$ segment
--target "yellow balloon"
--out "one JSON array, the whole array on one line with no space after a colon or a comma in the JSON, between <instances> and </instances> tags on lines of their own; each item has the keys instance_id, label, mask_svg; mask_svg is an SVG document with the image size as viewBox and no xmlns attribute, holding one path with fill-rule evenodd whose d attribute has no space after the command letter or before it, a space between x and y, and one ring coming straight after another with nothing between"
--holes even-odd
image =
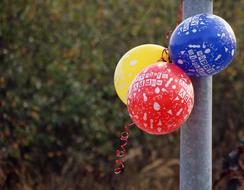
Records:
<instances>
[{"instance_id":1,"label":"yellow balloon","mask_svg":"<svg viewBox=\"0 0 244 190\"><path fill-rule=\"evenodd\" d=\"M141 45L134 48L127 52L120 60L116 67L114 77L114 83L116 91L121 100L126 104L127 104L127 95L129 87L131 83L137 74L149 65L153 64L160 60L163 56L164 60L168 61L168 53L167 51L163 51L165 48L159 45L151 44L144 44L146 45Z\"/></svg>"}]
</instances>

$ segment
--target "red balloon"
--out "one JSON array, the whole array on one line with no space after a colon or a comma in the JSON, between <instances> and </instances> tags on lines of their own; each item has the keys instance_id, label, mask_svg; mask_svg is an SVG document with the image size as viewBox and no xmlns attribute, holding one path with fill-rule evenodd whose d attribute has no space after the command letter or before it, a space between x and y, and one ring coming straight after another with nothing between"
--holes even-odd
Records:
<instances>
[{"instance_id":1,"label":"red balloon","mask_svg":"<svg viewBox=\"0 0 244 190\"><path fill-rule=\"evenodd\" d=\"M164 62L159 62L154 64L147 67L138 74L132 83L129 89L128 96L128 111L130 116L133 121L139 128L148 133L153 134L166 134L176 130L180 127L190 114L193 107L194 101L194 93L192 84L190 79L180 68L173 64Z\"/></svg>"}]
</instances>

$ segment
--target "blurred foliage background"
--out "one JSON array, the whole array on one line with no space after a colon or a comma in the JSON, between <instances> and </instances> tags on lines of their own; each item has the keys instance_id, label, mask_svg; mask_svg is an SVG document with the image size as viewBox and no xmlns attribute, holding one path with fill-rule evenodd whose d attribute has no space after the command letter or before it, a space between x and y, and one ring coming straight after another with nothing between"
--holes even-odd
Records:
<instances>
[{"instance_id":1,"label":"blurred foliage background","mask_svg":"<svg viewBox=\"0 0 244 190\"><path fill-rule=\"evenodd\" d=\"M128 190L141 189L152 189L177 190L179 185L179 131L169 135L157 137L145 134L136 128L132 128L129 143L129 152L124 175L114 176L111 171L119 136L125 122L130 121L125 106L121 103L116 94L113 85L113 72L118 61L125 52L138 45L146 43L155 43L168 47L165 33L175 28L180 0L160 1L142 0L144 1L116 0L40 0L2 0L0 4L0 13L1 17L0 32L1 59L0 74L0 189L15 189L20 190L41 189L58 189L62 190L75 189L124 189ZM234 62L224 71L214 77L213 110L213 151L214 179L219 175L221 166L220 162L223 156L236 147L243 136L244 116L244 69L243 65L244 55L244 0L227 1L214 0L214 13L226 19L234 29L237 39L238 47ZM221 184L215 189L224 189Z\"/></svg>"}]
</instances>

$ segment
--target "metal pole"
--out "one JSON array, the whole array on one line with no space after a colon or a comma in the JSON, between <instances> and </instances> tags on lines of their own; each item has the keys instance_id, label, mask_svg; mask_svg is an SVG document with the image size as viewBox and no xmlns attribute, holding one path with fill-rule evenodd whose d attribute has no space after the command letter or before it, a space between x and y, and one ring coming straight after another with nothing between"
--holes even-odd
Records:
<instances>
[{"instance_id":1,"label":"metal pole","mask_svg":"<svg viewBox=\"0 0 244 190\"><path fill-rule=\"evenodd\" d=\"M212 190L212 77L202 77L200 78L192 78L194 88L195 96L195 104L192 112L190 117L182 128L181 130L180 149L180 190ZM183 18L185 19L193 15L204 12L211 13L213 12L213 0L185 0L183 8Z\"/></svg>"}]
</instances>

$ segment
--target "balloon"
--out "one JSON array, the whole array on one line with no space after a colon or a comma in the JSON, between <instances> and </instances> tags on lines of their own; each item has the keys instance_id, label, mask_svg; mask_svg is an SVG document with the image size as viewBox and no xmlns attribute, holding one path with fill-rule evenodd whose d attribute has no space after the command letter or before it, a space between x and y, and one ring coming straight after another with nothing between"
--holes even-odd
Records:
<instances>
[{"instance_id":1,"label":"balloon","mask_svg":"<svg viewBox=\"0 0 244 190\"><path fill-rule=\"evenodd\" d=\"M161 59L162 55L162 53L165 48L161 46L152 44L144 44L146 45L141 45L134 48L127 52L120 60L116 67L115 73L114 76L114 83L116 91L121 100L126 104L127 102L127 97L128 89L132 81L139 72L147 66L156 62Z\"/></svg>"},{"instance_id":2,"label":"balloon","mask_svg":"<svg viewBox=\"0 0 244 190\"><path fill-rule=\"evenodd\" d=\"M194 96L193 87L190 79L180 68L173 64L168 64L165 62L160 62L149 66L139 73L133 81L129 89L128 96L128 111L130 116L133 121L139 128L148 133L153 134L166 134L171 132L175 130L181 126L183 122L187 119L193 107L194 100Z\"/></svg>"},{"instance_id":3,"label":"balloon","mask_svg":"<svg viewBox=\"0 0 244 190\"><path fill-rule=\"evenodd\" d=\"M174 31L170 39L169 45L169 49L170 55L172 62L180 67L190 76L208 76L213 75L217 73L226 68L228 64L232 61L236 48L236 41L234 33L231 27L226 21L219 17L215 15L203 13L190 17L182 22Z\"/></svg>"}]
</instances>

